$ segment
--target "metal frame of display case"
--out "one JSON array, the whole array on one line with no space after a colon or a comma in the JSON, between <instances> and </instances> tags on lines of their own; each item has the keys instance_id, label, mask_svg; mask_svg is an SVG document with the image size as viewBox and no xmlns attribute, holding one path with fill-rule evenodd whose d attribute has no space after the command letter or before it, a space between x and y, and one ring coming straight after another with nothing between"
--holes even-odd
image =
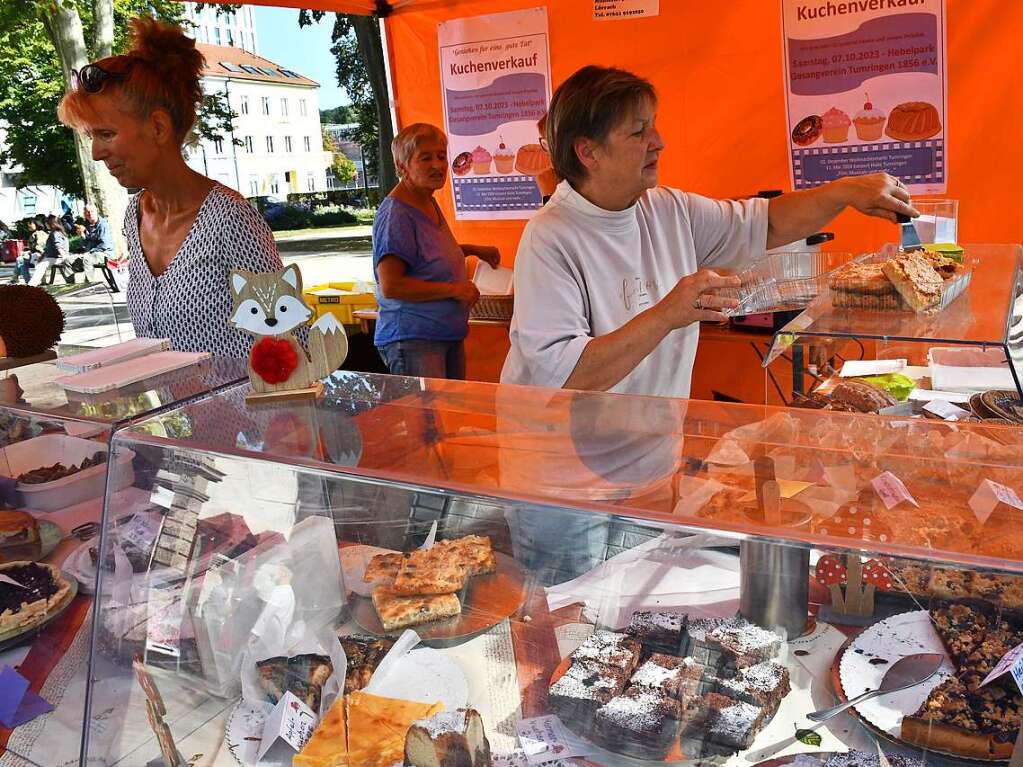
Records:
<instances>
[{"instance_id":1,"label":"metal frame of display case","mask_svg":"<svg viewBox=\"0 0 1023 767\"><path fill-rule=\"evenodd\" d=\"M946 309L933 314L917 314L910 311L893 311L833 308L830 290L826 288L808 308L775 333L770 351L762 364L766 369L791 349L795 390L802 394L802 379L808 364L803 346L812 344L828 346L843 341L873 340L887 344L892 342L919 343L925 353L927 345L947 345L1002 349L1011 371L1017 392L1023 397L1023 255L1023 245L964 245L965 263L973 269L971 282L964 294L952 301ZM887 245L881 252L894 254L897 246Z\"/></svg>"}]
</instances>

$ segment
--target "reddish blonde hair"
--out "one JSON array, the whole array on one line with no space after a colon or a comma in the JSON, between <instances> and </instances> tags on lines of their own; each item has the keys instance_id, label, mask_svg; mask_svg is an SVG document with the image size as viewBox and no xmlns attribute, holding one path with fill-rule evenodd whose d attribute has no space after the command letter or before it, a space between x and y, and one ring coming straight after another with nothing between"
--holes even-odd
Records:
<instances>
[{"instance_id":1,"label":"reddish blonde hair","mask_svg":"<svg viewBox=\"0 0 1023 767\"><path fill-rule=\"evenodd\" d=\"M197 105L204 99L199 79L206 60L195 46L195 41L187 37L179 27L149 18L141 17L130 20L131 46L126 54L104 58L94 63L111 73L127 73L126 80L109 80L100 93L116 96L123 104L126 111L140 118L147 118L154 109L163 109L169 114L178 139L183 142L196 120ZM58 117L65 125L80 130L97 120L98 112L93 95L79 88L72 88L65 94L58 109Z\"/></svg>"}]
</instances>

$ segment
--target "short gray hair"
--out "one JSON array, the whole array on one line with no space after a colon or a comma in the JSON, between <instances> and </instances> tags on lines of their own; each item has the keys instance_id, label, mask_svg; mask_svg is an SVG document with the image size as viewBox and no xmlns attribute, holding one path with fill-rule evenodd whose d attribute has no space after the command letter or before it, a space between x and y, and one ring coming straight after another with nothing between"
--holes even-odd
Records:
<instances>
[{"instance_id":1,"label":"short gray hair","mask_svg":"<svg viewBox=\"0 0 1023 767\"><path fill-rule=\"evenodd\" d=\"M93 215L98 217L99 213L98 208L95 204L90 202L84 206L84 212L89 213Z\"/></svg>"},{"instance_id":2,"label":"short gray hair","mask_svg":"<svg viewBox=\"0 0 1023 767\"><path fill-rule=\"evenodd\" d=\"M414 123L402 129L394 138L391 145L393 158L396 166L407 166L410 162L423 141L432 138L440 139L446 146L448 138L441 129L434 125L427 123ZM399 168L399 177L401 173Z\"/></svg>"}]
</instances>

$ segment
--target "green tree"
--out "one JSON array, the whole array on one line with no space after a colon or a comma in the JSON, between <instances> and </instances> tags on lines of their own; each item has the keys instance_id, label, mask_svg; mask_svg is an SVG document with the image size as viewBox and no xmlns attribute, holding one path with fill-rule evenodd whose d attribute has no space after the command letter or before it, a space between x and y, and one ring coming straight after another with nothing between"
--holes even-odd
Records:
<instances>
[{"instance_id":1,"label":"green tree","mask_svg":"<svg viewBox=\"0 0 1023 767\"><path fill-rule=\"evenodd\" d=\"M126 47L129 19L146 13L173 23L182 23L182 4L173 0L16 0L0 3L0 122L6 126L6 147L0 159L22 167L21 185L52 185L95 204L113 222L121 222L127 201L126 191L109 175L102 163L93 162L89 137L65 128L57 121L56 108L71 79L71 71ZM219 93L204 102L195 131L198 136L212 139L229 133L234 114Z\"/></svg>"},{"instance_id":2,"label":"green tree","mask_svg":"<svg viewBox=\"0 0 1023 767\"><path fill-rule=\"evenodd\" d=\"M382 194L398 183L391 150L393 133L382 42L377 17L337 13L334 21L331 52L335 55L337 81L351 100L351 112L359 126L355 133L355 140L362 146L365 157L367 175L376 175ZM301 10L299 14L299 25L304 26L321 21L326 12Z\"/></svg>"},{"instance_id":3,"label":"green tree","mask_svg":"<svg viewBox=\"0 0 1023 767\"><path fill-rule=\"evenodd\" d=\"M320 122L324 124L347 124L356 122L357 117L351 105L341 105L333 108L320 110Z\"/></svg>"},{"instance_id":4,"label":"green tree","mask_svg":"<svg viewBox=\"0 0 1023 767\"><path fill-rule=\"evenodd\" d=\"M331 168L335 176L339 181L348 182L356 179L358 174L357 167L354 162L344 155L338 143L329 132L324 129L322 131L323 145L325 150L331 152L332 159Z\"/></svg>"}]
</instances>

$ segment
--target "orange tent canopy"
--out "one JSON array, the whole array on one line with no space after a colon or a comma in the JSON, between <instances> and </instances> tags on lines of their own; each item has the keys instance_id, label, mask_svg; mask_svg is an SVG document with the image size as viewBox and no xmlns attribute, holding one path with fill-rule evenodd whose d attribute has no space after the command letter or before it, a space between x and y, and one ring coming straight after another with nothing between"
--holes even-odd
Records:
<instances>
[{"instance_id":1,"label":"orange tent canopy","mask_svg":"<svg viewBox=\"0 0 1023 767\"><path fill-rule=\"evenodd\" d=\"M398 126L424 121L443 126L436 24L449 19L542 6L548 10L553 87L583 65L593 63L623 67L652 80L660 95L658 123L667 146L661 161L661 183L716 197L744 196L763 189L790 189L780 1L736 0L720 3L661 0L658 17L613 21L593 21L593 0L392 0L393 13L385 19ZM1017 133L1023 122L1023 47L1023 4L993 0L946 0L948 92L947 159L949 174L947 197L960 200L960 242L1018 242L1023 240L1017 201L1023 146ZM455 221L450 192L446 190L437 196L461 241L498 244L505 264L512 262L524 221ZM897 236L895 226L847 211L831 227L837 234L833 250L868 250ZM365 12L373 0L259 0L260 4L300 6L347 12Z\"/></svg>"}]
</instances>

